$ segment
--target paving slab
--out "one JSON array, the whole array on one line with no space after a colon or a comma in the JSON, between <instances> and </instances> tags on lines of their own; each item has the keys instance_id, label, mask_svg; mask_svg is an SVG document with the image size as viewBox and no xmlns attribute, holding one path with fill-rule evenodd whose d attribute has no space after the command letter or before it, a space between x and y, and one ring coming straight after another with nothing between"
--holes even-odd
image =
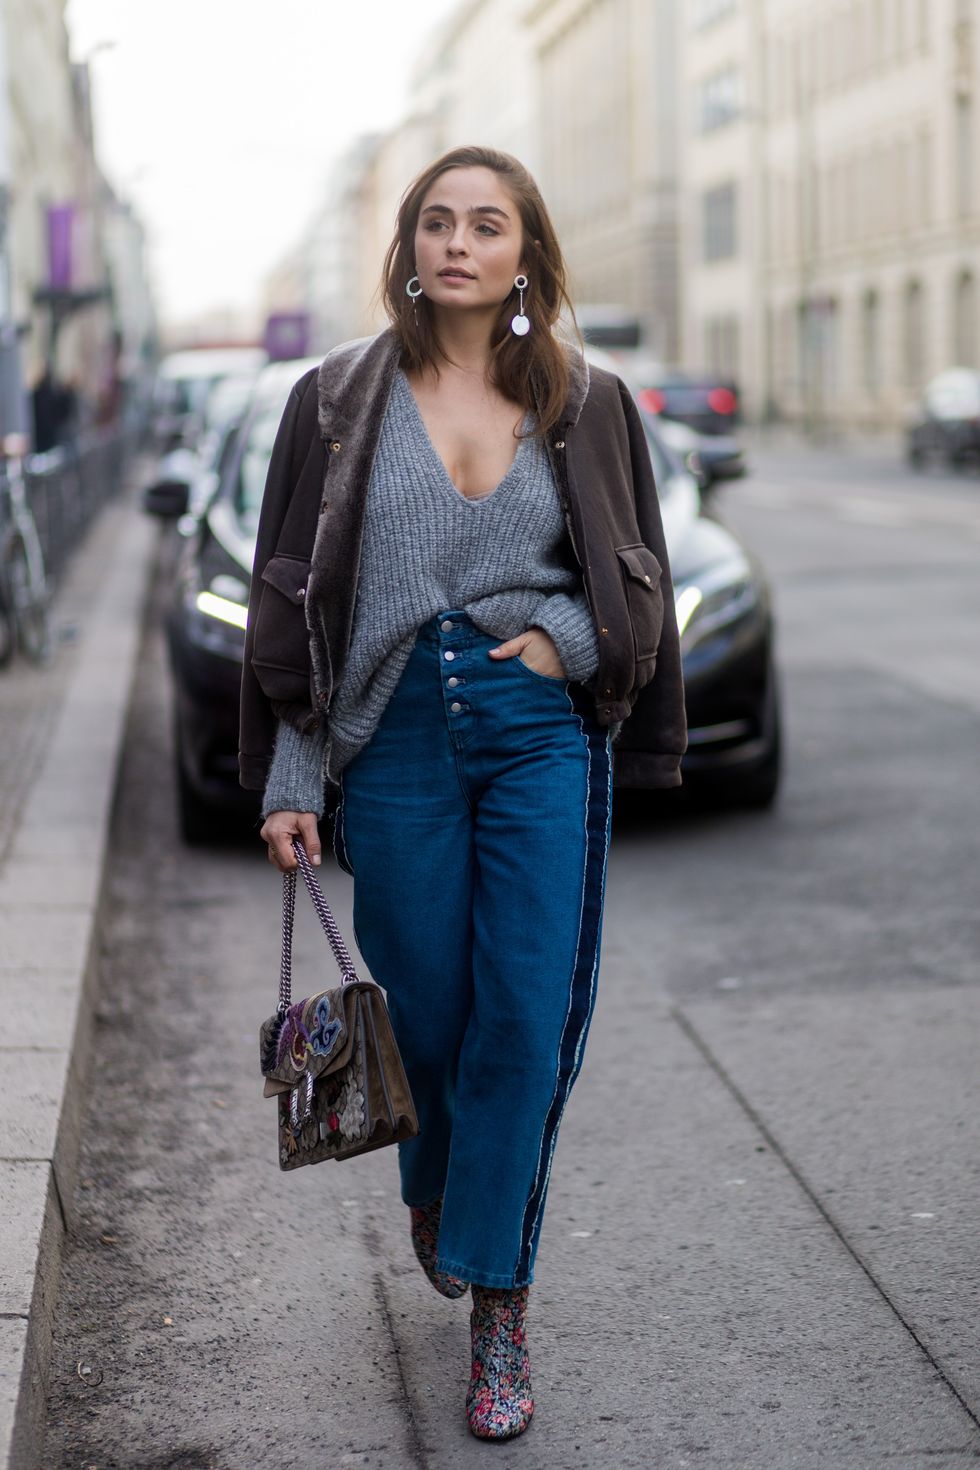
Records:
<instances>
[{"instance_id":1,"label":"paving slab","mask_svg":"<svg viewBox=\"0 0 980 1470\"><path fill-rule=\"evenodd\" d=\"M898 984L893 987L762 998L739 994L683 1005L680 1012L723 1076L770 1135L824 1213L975 1416L980 1420L980 1315L967 1304L980 1302L980 1251L977 1228L980 1162L976 1147L976 1120L980 1112L980 984L921 988Z\"/></svg>"}]
</instances>

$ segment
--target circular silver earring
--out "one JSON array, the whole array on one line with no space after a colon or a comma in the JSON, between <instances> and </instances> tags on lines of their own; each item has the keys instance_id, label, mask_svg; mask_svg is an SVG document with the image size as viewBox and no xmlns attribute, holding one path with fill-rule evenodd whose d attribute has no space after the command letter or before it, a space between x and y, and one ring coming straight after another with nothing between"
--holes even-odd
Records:
<instances>
[{"instance_id":1,"label":"circular silver earring","mask_svg":"<svg viewBox=\"0 0 980 1470\"><path fill-rule=\"evenodd\" d=\"M524 313L523 298L524 291L528 286L528 279L526 275L520 274L515 277L514 286L520 291L520 306L519 313L514 316L511 321L511 329L514 334L520 336L526 335L530 329L530 321Z\"/></svg>"},{"instance_id":2,"label":"circular silver earring","mask_svg":"<svg viewBox=\"0 0 980 1470\"><path fill-rule=\"evenodd\" d=\"M413 314L415 327L418 328L419 322L417 306L415 305L416 299L424 293L418 276L414 274L406 284L406 293L413 301ZM417 283L418 289L413 291L412 286Z\"/></svg>"}]
</instances>

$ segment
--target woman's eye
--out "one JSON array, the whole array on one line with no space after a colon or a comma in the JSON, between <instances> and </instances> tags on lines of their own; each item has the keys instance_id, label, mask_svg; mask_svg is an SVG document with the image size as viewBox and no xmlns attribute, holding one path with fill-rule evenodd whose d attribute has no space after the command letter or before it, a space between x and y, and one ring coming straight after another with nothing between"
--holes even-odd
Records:
<instances>
[{"instance_id":1,"label":"woman's eye","mask_svg":"<svg viewBox=\"0 0 980 1470\"><path fill-rule=\"evenodd\" d=\"M445 222L438 220L434 220L427 223L425 229L431 233L441 228ZM480 230L488 231L491 237L499 234L499 231L487 224L482 222L476 227Z\"/></svg>"}]
</instances>

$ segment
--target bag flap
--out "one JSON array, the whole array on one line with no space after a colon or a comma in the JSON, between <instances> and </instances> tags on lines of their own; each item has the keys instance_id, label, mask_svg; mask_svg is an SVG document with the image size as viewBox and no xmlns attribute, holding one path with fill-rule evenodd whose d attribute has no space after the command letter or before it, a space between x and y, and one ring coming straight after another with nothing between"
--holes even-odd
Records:
<instances>
[{"instance_id":1,"label":"bag flap","mask_svg":"<svg viewBox=\"0 0 980 1470\"><path fill-rule=\"evenodd\" d=\"M311 560L282 553L278 553L270 559L261 574L261 579L269 583L296 605L303 603L311 568Z\"/></svg>"},{"instance_id":2,"label":"bag flap","mask_svg":"<svg viewBox=\"0 0 980 1470\"><path fill-rule=\"evenodd\" d=\"M356 996L363 991L377 992L378 988L373 981L359 981L316 993L292 1004L282 1018L276 1011L260 1027L260 1067L267 1080L263 1095L271 1096L295 1086L306 1071L314 1078L340 1069L348 1063L355 1031Z\"/></svg>"},{"instance_id":3,"label":"bag flap","mask_svg":"<svg viewBox=\"0 0 980 1470\"><path fill-rule=\"evenodd\" d=\"M639 544L615 549L627 572L633 579L648 586L656 586L662 574L662 567L653 552L643 544Z\"/></svg>"}]
</instances>

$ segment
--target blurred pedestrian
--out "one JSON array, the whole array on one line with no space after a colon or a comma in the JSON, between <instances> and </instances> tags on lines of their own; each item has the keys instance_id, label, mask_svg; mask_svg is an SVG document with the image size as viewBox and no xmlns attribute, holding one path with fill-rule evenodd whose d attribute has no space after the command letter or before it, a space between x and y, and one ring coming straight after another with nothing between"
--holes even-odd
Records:
<instances>
[{"instance_id":1,"label":"blurred pedestrian","mask_svg":"<svg viewBox=\"0 0 980 1470\"><path fill-rule=\"evenodd\" d=\"M35 452L42 453L69 441L76 431L78 406L76 392L70 384L57 381L51 364L46 364L31 392Z\"/></svg>"},{"instance_id":2,"label":"blurred pedestrian","mask_svg":"<svg viewBox=\"0 0 980 1470\"><path fill-rule=\"evenodd\" d=\"M642 426L628 389L615 374L593 368L558 326L568 302L561 248L535 182L516 158L483 147L456 148L421 172L404 194L382 274L388 328L337 348L296 384L282 418L268 473L256 547L242 688L241 783L264 792L262 835L276 869L294 868L293 835L319 860L317 821L330 801L335 858L354 879L354 934L372 975L384 988L420 1119L420 1136L398 1146L401 1186L416 1255L434 1289L452 1299L472 1291L468 1426L477 1437L501 1439L523 1432L534 1412L525 1321L558 1127L582 1060L595 1000L611 810L613 738L631 785L677 786L686 733L678 639L660 511Z\"/></svg>"}]
</instances>

